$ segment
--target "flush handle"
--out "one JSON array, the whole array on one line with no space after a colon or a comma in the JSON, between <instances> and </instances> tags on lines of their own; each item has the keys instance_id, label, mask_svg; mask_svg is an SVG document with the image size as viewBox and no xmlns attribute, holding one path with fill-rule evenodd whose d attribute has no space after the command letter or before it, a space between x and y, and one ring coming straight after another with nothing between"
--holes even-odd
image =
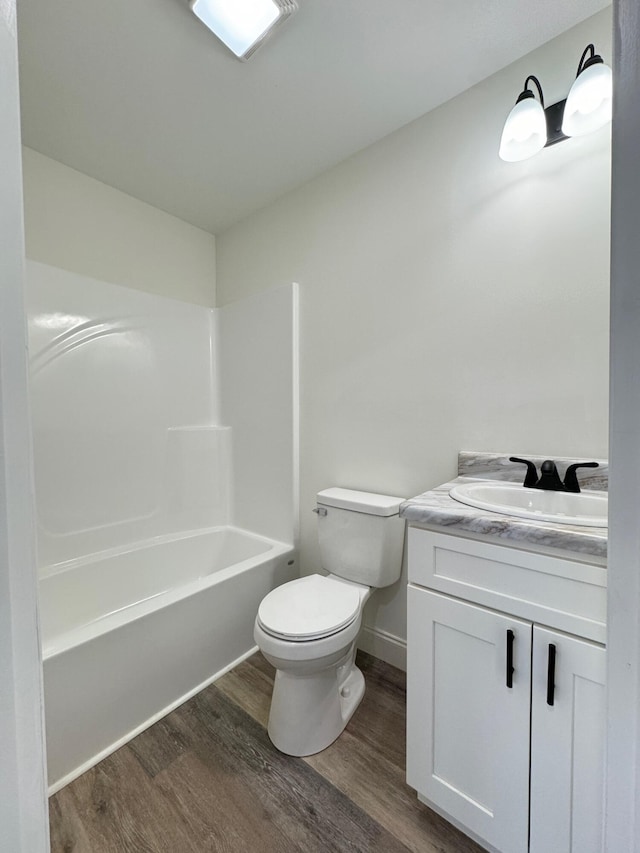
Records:
<instances>
[{"instance_id":1,"label":"flush handle","mask_svg":"<svg viewBox=\"0 0 640 853\"><path fill-rule=\"evenodd\" d=\"M326 516L328 511L325 507L314 507L313 512L318 514L321 518L322 517Z\"/></svg>"}]
</instances>

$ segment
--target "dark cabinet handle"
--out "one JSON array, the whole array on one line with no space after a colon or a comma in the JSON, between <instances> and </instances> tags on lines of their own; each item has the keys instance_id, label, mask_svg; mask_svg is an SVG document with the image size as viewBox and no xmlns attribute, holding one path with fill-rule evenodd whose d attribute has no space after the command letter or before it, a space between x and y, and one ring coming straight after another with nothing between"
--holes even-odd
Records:
<instances>
[{"instance_id":1,"label":"dark cabinet handle","mask_svg":"<svg viewBox=\"0 0 640 853\"><path fill-rule=\"evenodd\" d=\"M506 686L511 689L513 686L513 675L514 671L513 658L513 649L515 637L514 631L508 628L507 633L506 658Z\"/></svg>"},{"instance_id":2,"label":"dark cabinet handle","mask_svg":"<svg viewBox=\"0 0 640 853\"><path fill-rule=\"evenodd\" d=\"M554 705L555 681L556 646L553 644L549 644L548 649L548 661L547 684L547 703L550 707Z\"/></svg>"}]
</instances>

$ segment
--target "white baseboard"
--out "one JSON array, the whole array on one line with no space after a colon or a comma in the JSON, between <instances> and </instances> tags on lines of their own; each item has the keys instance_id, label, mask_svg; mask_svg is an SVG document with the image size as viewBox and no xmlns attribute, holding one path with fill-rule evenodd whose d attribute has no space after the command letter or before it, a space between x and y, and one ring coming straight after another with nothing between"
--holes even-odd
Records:
<instances>
[{"instance_id":1,"label":"white baseboard","mask_svg":"<svg viewBox=\"0 0 640 853\"><path fill-rule=\"evenodd\" d=\"M406 665L407 653L406 640L384 631L364 625L357 643L358 648L406 672Z\"/></svg>"}]
</instances>

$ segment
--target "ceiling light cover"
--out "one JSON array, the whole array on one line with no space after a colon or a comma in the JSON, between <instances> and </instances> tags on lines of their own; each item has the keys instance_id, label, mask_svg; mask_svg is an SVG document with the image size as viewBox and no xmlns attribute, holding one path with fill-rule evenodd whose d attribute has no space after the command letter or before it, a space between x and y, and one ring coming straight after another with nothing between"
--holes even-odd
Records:
<instances>
[{"instance_id":1,"label":"ceiling light cover","mask_svg":"<svg viewBox=\"0 0 640 853\"><path fill-rule=\"evenodd\" d=\"M545 146L547 139L547 128L543 105L529 92L526 97L521 97L511 111L505 123L500 144L499 155L502 160L509 162L514 162L527 159L535 154Z\"/></svg>"},{"instance_id":2,"label":"ceiling light cover","mask_svg":"<svg viewBox=\"0 0 640 853\"><path fill-rule=\"evenodd\" d=\"M579 73L569 93L565 107L562 128L563 133L568 136L580 136L585 135L602 127L612 120L612 69L601 61L591 65Z\"/></svg>"},{"instance_id":3,"label":"ceiling light cover","mask_svg":"<svg viewBox=\"0 0 640 853\"><path fill-rule=\"evenodd\" d=\"M252 55L275 28L298 9L296 0L190 0L190 6L195 15L240 59L246 60Z\"/></svg>"}]
</instances>

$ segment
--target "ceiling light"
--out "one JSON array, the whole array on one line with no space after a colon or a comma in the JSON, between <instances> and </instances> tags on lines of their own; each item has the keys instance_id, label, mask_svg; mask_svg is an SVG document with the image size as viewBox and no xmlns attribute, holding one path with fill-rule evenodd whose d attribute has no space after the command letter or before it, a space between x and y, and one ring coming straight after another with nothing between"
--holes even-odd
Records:
<instances>
[{"instance_id":1,"label":"ceiling light","mask_svg":"<svg viewBox=\"0 0 640 853\"><path fill-rule=\"evenodd\" d=\"M547 141L547 127L544 109L544 101L541 87L539 82L535 76L531 75L526 79L523 90L520 94L505 123L500 144L499 155L504 161L513 162L523 160L532 156L544 147ZM528 87L530 80L534 82L538 90L540 101L536 100L534 94Z\"/></svg>"},{"instance_id":2,"label":"ceiling light","mask_svg":"<svg viewBox=\"0 0 640 853\"><path fill-rule=\"evenodd\" d=\"M598 129L612 120L612 72L610 67L604 64L602 57L596 54L594 44L589 44L583 53L578 68L577 74L566 102L562 127L563 133L568 136L582 136Z\"/></svg>"},{"instance_id":3,"label":"ceiling light","mask_svg":"<svg viewBox=\"0 0 640 853\"><path fill-rule=\"evenodd\" d=\"M190 6L195 15L241 60L248 60L275 28L297 10L298 6L296 0L190 0Z\"/></svg>"}]
</instances>

